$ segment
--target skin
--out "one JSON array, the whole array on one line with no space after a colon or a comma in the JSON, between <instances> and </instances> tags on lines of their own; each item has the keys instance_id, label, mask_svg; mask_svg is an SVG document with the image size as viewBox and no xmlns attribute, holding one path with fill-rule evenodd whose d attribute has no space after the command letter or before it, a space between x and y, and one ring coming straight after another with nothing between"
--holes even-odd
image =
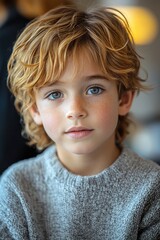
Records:
<instances>
[{"instance_id":1,"label":"skin","mask_svg":"<svg viewBox=\"0 0 160 240\"><path fill-rule=\"evenodd\" d=\"M57 149L57 154L62 164L70 171L75 174L82 175L95 175L111 165L116 160L120 153L120 151L115 144L115 128L116 130L119 115L126 115L130 109L133 98L133 94L130 90L124 94L120 100L118 96L117 87L115 82L107 80L100 68L93 60L89 53L84 49L78 54L78 71L75 70L75 64L72 58L69 58L65 69L59 79L50 86L45 86L35 92L36 106L31 107L31 114L36 124L43 125L44 128L49 137L55 142Z\"/></svg>"}]
</instances>

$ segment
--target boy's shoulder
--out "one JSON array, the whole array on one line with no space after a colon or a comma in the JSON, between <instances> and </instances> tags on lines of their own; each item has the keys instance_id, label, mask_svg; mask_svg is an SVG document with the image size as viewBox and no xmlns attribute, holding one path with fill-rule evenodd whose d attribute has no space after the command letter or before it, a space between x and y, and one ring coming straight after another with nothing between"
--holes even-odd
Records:
<instances>
[{"instance_id":1,"label":"boy's shoulder","mask_svg":"<svg viewBox=\"0 0 160 240\"><path fill-rule=\"evenodd\" d=\"M143 158L136 153L132 151L132 150L128 148L124 148L122 153L120 157L119 156L120 160L118 166L119 171L125 175L127 179L131 181L146 182L144 183L151 182L149 183L156 181L154 182L160 183L160 167L156 162L149 160Z\"/></svg>"},{"instance_id":2,"label":"boy's shoulder","mask_svg":"<svg viewBox=\"0 0 160 240\"><path fill-rule=\"evenodd\" d=\"M35 157L27 159L21 160L13 164L6 170L4 172L0 178L0 181L10 180L11 182L12 180L14 181L17 179L19 182L22 177L24 180L25 176L26 178L33 175L35 176L40 174L44 170L46 162L50 157L51 153L52 155L54 151L54 146L50 146L52 147L49 147Z\"/></svg>"},{"instance_id":3,"label":"boy's shoulder","mask_svg":"<svg viewBox=\"0 0 160 240\"><path fill-rule=\"evenodd\" d=\"M154 170L159 172L160 170L160 166L155 162L151 160L147 159L145 159L132 150L128 148L125 147L123 150L122 155L124 155L126 163L129 163L127 164L132 166L132 167L137 169L137 167L144 169L147 171Z\"/></svg>"}]
</instances>

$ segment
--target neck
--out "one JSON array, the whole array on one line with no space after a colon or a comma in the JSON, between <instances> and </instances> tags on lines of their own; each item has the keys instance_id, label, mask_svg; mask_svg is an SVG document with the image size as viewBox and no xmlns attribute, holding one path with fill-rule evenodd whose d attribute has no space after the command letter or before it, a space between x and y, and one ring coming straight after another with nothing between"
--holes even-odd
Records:
<instances>
[{"instance_id":1,"label":"neck","mask_svg":"<svg viewBox=\"0 0 160 240\"><path fill-rule=\"evenodd\" d=\"M114 144L112 147L108 148L101 149L98 151L91 153L92 154L82 155L74 154L64 151L65 150L58 147L57 146L57 151L58 157L63 165L67 169L71 172L77 175L86 176L96 175L97 174L101 172L108 167L113 164L120 154L120 150Z\"/></svg>"}]
</instances>

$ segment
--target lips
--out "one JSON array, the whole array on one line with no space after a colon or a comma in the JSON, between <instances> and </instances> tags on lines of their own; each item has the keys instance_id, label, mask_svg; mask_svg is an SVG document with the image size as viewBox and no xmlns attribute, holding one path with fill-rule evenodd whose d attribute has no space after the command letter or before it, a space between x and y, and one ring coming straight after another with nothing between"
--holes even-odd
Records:
<instances>
[{"instance_id":1,"label":"lips","mask_svg":"<svg viewBox=\"0 0 160 240\"><path fill-rule=\"evenodd\" d=\"M93 129L89 129L84 127L72 127L70 128L66 131L66 133L73 132L84 131L88 131Z\"/></svg>"},{"instance_id":2,"label":"lips","mask_svg":"<svg viewBox=\"0 0 160 240\"><path fill-rule=\"evenodd\" d=\"M72 138L76 139L86 137L92 133L93 129L89 129L84 127L72 127L68 129L65 133L67 135Z\"/></svg>"}]
</instances>

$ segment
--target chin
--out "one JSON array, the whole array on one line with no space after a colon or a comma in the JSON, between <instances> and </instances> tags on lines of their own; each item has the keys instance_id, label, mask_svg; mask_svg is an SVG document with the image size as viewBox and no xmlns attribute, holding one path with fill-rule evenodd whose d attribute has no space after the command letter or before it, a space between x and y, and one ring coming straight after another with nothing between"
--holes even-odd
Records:
<instances>
[{"instance_id":1,"label":"chin","mask_svg":"<svg viewBox=\"0 0 160 240\"><path fill-rule=\"evenodd\" d=\"M96 150L93 146L89 146L85 145L86 146L79 146L68 149L68 151L74 153L72 154L83 155L93 154Z\"/></svg>"}]
</instances>

